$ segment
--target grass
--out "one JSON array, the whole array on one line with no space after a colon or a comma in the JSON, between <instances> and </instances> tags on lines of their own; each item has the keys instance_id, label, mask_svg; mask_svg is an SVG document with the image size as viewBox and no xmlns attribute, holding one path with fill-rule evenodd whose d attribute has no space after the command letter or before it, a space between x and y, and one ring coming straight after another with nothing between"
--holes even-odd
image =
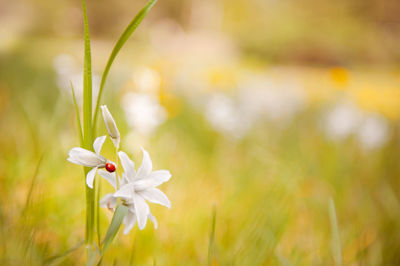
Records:
<instances>
[{"instance_id":1,"label":"grass","mask_svg":"<svg viewBox=\"0 0 400 266\"><path fill-rule=\"evenodd\" d=\"M131 150L135 161L141 158L137 148L142 145L149 149L156 169L169 169L173 175L171 181L161 187L171 199L172 207L169 211L152 204L152 211L159 221L159 229L155 231L150 225L144 231L134 230L128 235L118 234L103 260L105 264L125 265L133 253L132 263L139 265L187 265L206 265L213 253L212 263L226 265L332 265L338 257L332 250L332 238L341 251L343 264L392 265L400 261L399 221L400 169L398 161L400 151L397 120L391 120L392 139L381 149L365 153L353 137L341 142L334 142L326 138L319 128L318 119L324 108L312 107L297 115L292 123L285 127L264 121L251 130L243 140L235 141L214 131L204 119L202 113L185 97L176 92L175 96L181 105L180 112L163 124L145 143L121 144ZM34 54L29 46L0 61L1 98L6 104L1 105L0 122L0 265L41 265L55 258L60 265L83 264L86 259L85 249L79 245L84 239L85 227L83 223L85 215L82 171L66 161L68 149L79 144L73 102L57 89L49 61L39 61L41 54ZM121 109L115 108L122 134L130 132ZM107 228L112 218L111 213L101 209L101 228ZM122 92L108 90L107 101L118 103ZM323 72L299 70L302 76L320 79ZM358 72L359 79L372 84L371 75ZM104 149L105 154L115 154L111 142L106 142ZM209 215L215 204L219 215ZM26 73L22 80L16 70ZM37 167L43 151L46 155ZM103 185L103 194L110 188ZM333 209L330 199L335 199ZM35 48L35 41L28 44ZM26 204L28 194L30 204Z\"/></svg>"}]
</instances>

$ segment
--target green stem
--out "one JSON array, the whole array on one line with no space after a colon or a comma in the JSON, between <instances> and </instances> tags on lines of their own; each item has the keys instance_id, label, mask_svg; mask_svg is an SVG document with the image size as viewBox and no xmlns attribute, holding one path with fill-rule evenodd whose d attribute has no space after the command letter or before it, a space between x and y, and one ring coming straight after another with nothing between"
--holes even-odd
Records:
<instances>
[{"instance_id":1,"label":"green stem","mask_svg":"<svg viewBox=\"0 0 400 266\"><path fill-rule=\"evenodd\" d=\"M84 97L83 106L83 122L84 140L83 147L89 150L93 150L92 145L93 141L92 130L92 86L91 63L90 41L88 23L85 0L82 0L82 4L84 23L84 79L83 84L84 88L83 99ZM92 245L94 237L94 214L95 208L94 204L95 198L95 190L89 188L85 183L86 193L86 231L85 240L86 244ZM90 168L85 167L85 179L87 174L90 170Z\"/></svg>"},{"instance_id":2,"label":"green stem","mask_svg":"<svg viewBox=\"0 0 400 266\"><path fill-rule=\"evenodd\" d=\"M96 207L96 221L97 237L98 245L100 248L101 243L101 239L100 222L100 210L99 205L101 190L101 179L98 179L97 185L96 198L96 203L95 201Z\"/></svg>"}]
</instances>

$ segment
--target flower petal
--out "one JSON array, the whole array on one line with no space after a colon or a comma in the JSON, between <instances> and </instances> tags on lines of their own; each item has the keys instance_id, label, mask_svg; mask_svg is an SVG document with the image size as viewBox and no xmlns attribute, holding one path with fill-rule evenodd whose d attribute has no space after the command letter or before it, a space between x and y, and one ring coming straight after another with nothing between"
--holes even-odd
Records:
<instances>
[{"instance_id":1,"label":"flower petal","mask_svg":"<svg viewBox=\"0 0 400 266\"><path fill-rule=\"evenodd\" d=\"M129 180L133 181L133 179L136 175L136 172L134 167L134 163L125 152L121 151L117 153L119 157L123 168L125 172L128 179Z\"/></svg>"},{"instance_id":2,"label":"flower petal","mask_svg":"<svg viewBox=\"0 0 400 266\"><path fill-rule=\"evenodd\" d=\"M106 164L106 159L104 157L93 152L79 147L74 147L76 148L72 148L69 152L69 157L67 160L73 163L81 165L88 167L102 167Z\"/></svg>"},{"instance_id":3,"label":"flower petal","mask_svg":"<svg viewBox=\"0 0 400 266\"><path fill-rule=\"evenodd\" d=\"M106 138L106 136L102 136L97 138L96 138L93 144L93 146L95 153L99 155L102 147Z\"/></svg>"},{"instance_id":4,"label":"flower petal","mask_svg":"<svg viewBox=\"0 0 400 266\"><path fill-rule=\"evenodd\" d=\"M153 186L157 186L163 183L168 181L171 177L171 173L167 170L156 170L158 171L154 171L149 175L148 179L152 180Z\"/></svg>"},{"instance_id":5,"label":"flower petal","mask_svg":"<svg viewBox=\"0 0 400 266\"><path fill-rule=\"evenodd\" d=\"M160 190L156 188L151 188L144 190L137 192L137 194L138 194L144 198L144 199L149 201L153 203L159 204L165 206L169 208L171 207L171 204L167 196Z\"/></svg>"},{"instance_id":6,"label":"flower petal","mask_svg":"<svg viewBox=\"0 0 400 266\"><path fill-rule=\"evenodd\" d=\"M113 209L116 207L117 203L117 198L112 195L114 194L110 193L105 195L104 196L99 202L100 207L104 208Z\"/></svg>"},{"instance_id":7,"label":"flower petal","mask_svg":"<svg viewBox=\"0 0 400 266\"><path fill-rule=\"evenodd\" d=\"M148 218L153 222L155 230L156 229L158 228L158 224L156 218L150 213L149 212Z\"/></svg>"},{"instance_id":8,"label":"flower petal","mask_svg":"<svg viewBox=\"0 0 400 266\"><path fill-rule=\"evenodd\" d=\"M123 185L119 190L114 193L114 196L117 197L129 198L133 198L134 193L135 195L134 185L133 183L130 183Z\"/></svg>"},{"instance_id":9,"label":"flower petal","mask_svg":"<svg viewBox=\"0 0 400 266\"><path fill-rule=\"evenodd\" d=\"M119 178L119 182L120 186L122 186L129 183L129 180L127 178L125 173L122 173L122 178Z\"/></svg>"},{"instance_id":10,"label":"flower petal","mask_svg":"<svg viewBox=\"0 0 400 266\"><path fill-rule=\"evenodd\" d=\"M95 167L87 173L86 179L86 183L92 190L93 188L93 184L97 169L99 168Z\"/></svg>"},{"instance_id":11,"label":"flower petal","mask_svg":"<svg viewBox=\"0 0 400 266\"><path fill-rule=\"evenodd\" d=\"M153 172L152 172L148 177L137 180L134 181L135 185L135 189L136 191L140 191L145 190L152 187L156 187L165 182L169 180L171 176L170 172L166 170L158 170Z\"/></svg>"},{"instance_id":12,"label":"flower petal","mask_svg":"<svg viewBox=\"0 0 400 266\"><path fill-rule=\"evenodd\" d=\"M136 194L134 194L133 197L135 212L135 213L137 217L139 229L141 230L146 226L148 215L150 212L149 207L145 201L140 195Z\"/></svg>"},{"instance_id":13,"label":"flower petal","mask_svg":"<svg viewBox=\"0 0 400 266\"><path fill-rule=\"evenodd\" d=\"M151 173L152 169L152 162L148 153L144 148L142 148L143 158L142 164L138 170L136 177L138 179L144 178L148 176Z\"/></svg>"},{"instance_id":14,"label":"flower petal","mask_svg":"<svg viewBox=\"0 0 400 266\"><path fill-rule=\"evenodd\" d=\"M126 234L128 234L135 224L136 222L136 214L129 210L125 216L123 220L123 223L125 226L123 233Z\"/></svg>"},{"instance_id":15,"label":"flower petal","mask_svg":"<svg viewBox=\"0 0 400 266\"><path fill-rule=\"evenodd\" d=\"M111 186L113 186L116 190L117 186L115 185L117 185L115 172L111 173L110 173L107 171L103 170L99 170L98 172L100 175L101 176L109 182Z\"/></svg>"}]
</instances>

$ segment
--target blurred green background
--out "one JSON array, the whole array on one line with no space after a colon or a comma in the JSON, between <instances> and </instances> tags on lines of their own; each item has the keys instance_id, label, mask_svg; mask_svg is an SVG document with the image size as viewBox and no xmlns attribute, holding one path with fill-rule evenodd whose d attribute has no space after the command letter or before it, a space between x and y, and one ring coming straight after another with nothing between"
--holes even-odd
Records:
<instances>
[{"instance_id":1,"label":"blurred green background","mask_svg":"<svg viewBox=\"0 0 400 266\"><path fill-rule=\"evenodd\" d=\"M173 178L161 187L173 203L170 210L151 204L151 210L160 223L157 231L149 225L142 232L136 228L128 235L119 234L104 261L105 265L341 265L400 265L400 17L400 2L396 0L340 0L334 1L300 0L160 0L118 56L111 70L103 99L113 114L122 134L122 147L139 166L141 159L140 146L150 151L155 169L170 169ZM69 83L74 83L80 103L82 98L83 29L80 0L0 0L0 265L82 265L85 260L85 250L82 245L56 260L51 259L78 245L83 240L85 223L84 180L82 169L66 161L68 149L80 145ZM92 41L94 92L116 38L146 1L107 0L86 1ZM101 213L103 235L112 214L105 209ZM112 155L112 143L106 142L103 153ZM99 125L98 136L106 133L104 126ZM112 190L105 182L103 192ZM338 232L335 228L335 208Z\"/></svg>"}]
</instances>

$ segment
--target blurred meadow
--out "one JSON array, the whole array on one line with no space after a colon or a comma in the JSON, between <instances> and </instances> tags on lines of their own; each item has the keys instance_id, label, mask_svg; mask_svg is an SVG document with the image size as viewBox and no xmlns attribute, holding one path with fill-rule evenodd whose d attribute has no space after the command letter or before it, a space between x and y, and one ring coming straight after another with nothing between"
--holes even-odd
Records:
<instances>
[{"instance_id":1,"label":"blurred meadow","mask_svg":"<svg viewBox=\"0 0 400 266\"><path fill-rule=\"evenodd\" d=\"M106 265L400 265L400 2L396 0L346 0L328 1L306 0L159 0L118 56L111 70L102 100L110 109L123 136L122 147L139 165L142 159L140 147L144 147L152 154L154 169L169 169L173 178L161 187L173 203L170 210L152 204L151 208L160 223L157 231L148 225L142 232L136 227L127 235L120 233L102 262ZM66 161L68 150L80 144L70 86L71 81L77 91L78 103L82 103L83 26L80 0L0 0L0 265L82 265L85 261L85 250L82 245L85 227L85 183L81 168ZM145 1L108 0L86 0L92 45L94 91L98 90L102 70L117 38ZM101 210L101 227L103 236L112 215L108 210ZM113 145L107 140L103 153L112 155ZM104 135L107 129L99 122L98 135ZM103 180L103 194L112 190Z\"/></svg>"}]
</instances>

